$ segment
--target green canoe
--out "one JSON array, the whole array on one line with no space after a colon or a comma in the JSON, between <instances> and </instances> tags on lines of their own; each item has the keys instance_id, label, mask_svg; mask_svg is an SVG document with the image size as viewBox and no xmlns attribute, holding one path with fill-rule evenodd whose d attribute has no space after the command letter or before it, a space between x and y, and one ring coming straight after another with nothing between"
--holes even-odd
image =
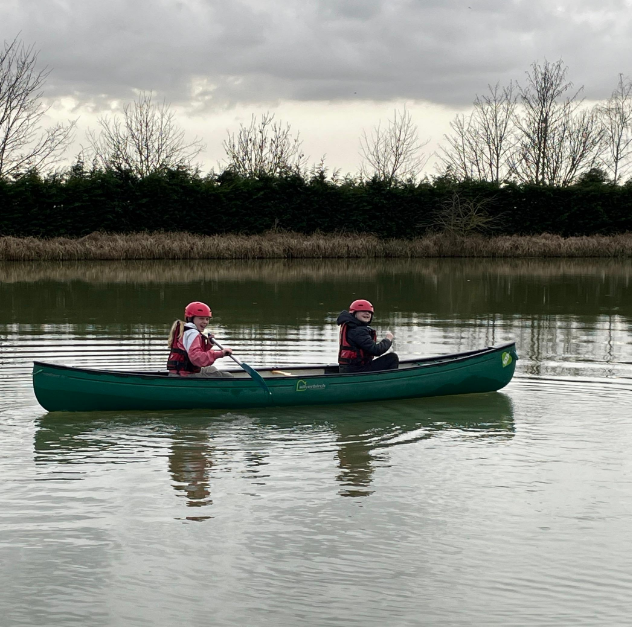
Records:
<instances>
[{"instance_id":1,"label":"green canoe","mask_svg":"<svg viewBox=\"0 0 632 627\"><path fill-rule=\"evenodd\" d=\"M458 354L403 360L397 370L369 373L339 374L337 366L284 366L280 368L263 368L258 370L270 391L270 395L243 371L229 370L235 378L197 378L168 376L166 372L136 372L89 369L34 362L33 373L34 392L40 404L49 411L155 410L168 409L221 409L328 404L475 393L495 391L507 385L513 376L517 356L514 342Z\"/></svg>"}]
</instances>

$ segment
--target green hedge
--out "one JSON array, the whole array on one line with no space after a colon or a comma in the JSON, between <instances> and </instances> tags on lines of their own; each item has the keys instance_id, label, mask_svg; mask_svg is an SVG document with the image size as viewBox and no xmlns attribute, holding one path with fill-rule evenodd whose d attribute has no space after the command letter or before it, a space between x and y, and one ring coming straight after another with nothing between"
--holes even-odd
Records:
<instances>
[{"instance_id":1,"label":"green hedge","mask_svg":"<svg viewBox=\"0 0 632 627\"><path fill-rule=\"evenodd\" d=\"M535 234L546 232L565 236L603 234L632 231L632 187L596 183L560 188L526 185L499 186L487 183L459 183L438 179L432 183L391 187L377 181L332 183L321 176L307 179L298 176L262 179L244 179L225 173L216 177L201 177L186 171L175 170L140 178L127 173L108 171L83 172L75 170L64 176L42 177L33 172L14 181L0 180L0 236L77 237L96 231L123 233L146 231L186 231L202 234L240 233L254 234L277 228L309 234L315 232L371 232L383 237L407 238L423 234L435 226L435 214L457 194L462 200L487 201L485 209L494 219L494 232L498 234Z\"/></svg>"}]
</instances>

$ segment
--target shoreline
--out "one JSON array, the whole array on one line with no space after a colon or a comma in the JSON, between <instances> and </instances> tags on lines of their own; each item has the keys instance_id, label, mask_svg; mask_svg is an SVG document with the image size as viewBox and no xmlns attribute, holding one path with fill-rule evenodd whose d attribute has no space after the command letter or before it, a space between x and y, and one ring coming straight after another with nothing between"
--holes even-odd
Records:
<instances>
[{"instance_id":1,"label":"shoreline","mask_svg":"<svg viewBox=\"0 0 632 627\"><path fill-rule=\"evenodd\" d=\"M433 234L409 240L397 239L383 239L367 234L323 234L305 235L288 232L271 232L260 235L237 235L233 234L206 236L183 233L158 232L123 234L93 233L81 238L20 238L9 236L0 237L0 261L96 261L240 259L248 260L285 259L472 258L632 258L632 233L570 237L546 234L525 236L452 236L444 234Z\"/></svg>"},{"instance_id":2,"label":"shoreline","mask_svg":"<svg viewBox=\"0 0 632 627\"><path fill-rule=\"evenodd\" d=\"M573 281L588 277L601 281L606 276L632 282L632 260L624 258L558 258L429 258L315 259L189 260L181 263L168 260L86 261L0 261L0 283L7 287L13 284L41 281L52 281L60 283L77 281L93 284L162 284L166 283L195 284L211 281L266 283L277 286L288 283L322 282L377 281L386 273L393 279L414 274L421 280L436 281L438 277L462 277L483 282L491 273L500 280L512 280L527 276L547 281L555 279Z\"/></svg>"}]
</instances>

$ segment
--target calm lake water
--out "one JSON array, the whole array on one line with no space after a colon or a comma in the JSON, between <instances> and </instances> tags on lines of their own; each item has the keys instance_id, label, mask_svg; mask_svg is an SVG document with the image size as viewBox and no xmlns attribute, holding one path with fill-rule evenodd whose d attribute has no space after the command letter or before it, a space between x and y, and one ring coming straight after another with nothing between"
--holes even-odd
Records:
<instances>
[{"instance_id":1,"label":"calm lake water","mask_svg":"<svg viewBox=\"0 0 632 627\"><path fill-rule=\"evenodd\" d=\"M632 584L632 410L632 262L589 260L416 260L330 261L0 264L0 625L13 626L367 626L438 626L629 625ZM515 339L520 359L514 380L502 393L313 408L230 411L46 413L34 398L30 377L33 359L67 364L139 369L165 367L167 330L189 300L206 300L214 310L213 333L252 366L334 362L337 350L336 315L355 298L369 298L376 306L375 328L395 332L395 350L403 357L459 352Z\"/></svg>"}]
</instances>

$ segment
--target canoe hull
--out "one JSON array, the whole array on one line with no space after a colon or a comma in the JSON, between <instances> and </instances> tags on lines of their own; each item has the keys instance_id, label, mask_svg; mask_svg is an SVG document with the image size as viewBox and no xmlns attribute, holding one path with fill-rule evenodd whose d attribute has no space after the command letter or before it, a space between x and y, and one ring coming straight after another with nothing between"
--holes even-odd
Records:
<instances>
[{"instance_id":1,"label":"canoe hull","mask_svg":"<svg viewBox=\"0 0 632 627\"><path fill-rule=\"evenodd\" d=\"M332 404L486 392L495 391L507 385L513 376L517 357L514 343L482 350L430 359L410 360L399 370L361 374L325 374L284 377L267 376L265 380L271 392L270 396L252 379L205 379L84 369L35 362L33 372L34 390L39 403L49 411L161 410L178 409L221 409Z\"/></svg>"}]
</instances>

